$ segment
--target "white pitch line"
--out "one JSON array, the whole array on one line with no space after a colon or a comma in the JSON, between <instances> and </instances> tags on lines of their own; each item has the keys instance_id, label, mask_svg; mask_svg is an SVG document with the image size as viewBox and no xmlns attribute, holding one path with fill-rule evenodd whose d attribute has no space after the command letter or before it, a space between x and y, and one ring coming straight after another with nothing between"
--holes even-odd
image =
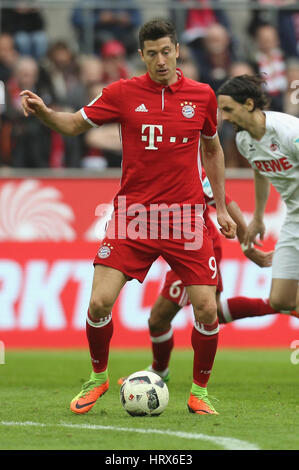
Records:
<instances>
[{"instance_id":1,"label":"white pitch line","mask_svg":"<svg viewBox=\"0 0 299 470\"><path fill-rule=\"evenodd\" d=\"M260 450L258 446L254 444L234 438L219 436L211 436L199 433L192 433L177 431L153 429L133 428L109 426L85 424L73 424L69 423L47 424L27 421L25 422L21 422L1 421L0 425L5 426L21 426L49 427L59 427L79 429L101 430L110 431L129 432L145 434L158 434L172 436L179 438L188 439L202 440L211 442L227 450Z\"/></svg>"}]
</instances>

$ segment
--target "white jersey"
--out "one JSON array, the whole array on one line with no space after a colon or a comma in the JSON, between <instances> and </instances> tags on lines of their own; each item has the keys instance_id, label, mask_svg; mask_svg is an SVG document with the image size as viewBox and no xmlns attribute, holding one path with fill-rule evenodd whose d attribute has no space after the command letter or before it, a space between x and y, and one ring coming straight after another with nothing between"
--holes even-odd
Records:
<instances>
[{"instance_id":1,"label":"white jersey","mask_svg":"<svg viewBox=\"0 0 299 470\"><path fill-rule=\"evenodd\" d=\"M249 162L254 170L258 170L261 174L267 177L279 193L286 204L287 208L287 217L290 217L293 222L299 222L299 119L293 116L282 113L270 111L265 111L266 121L265 125L266 129L264 136L259 141L252 138L247 131L241 131L237 133L236 140L237 147L239 151Z\"/></svg>"}]
</instances>

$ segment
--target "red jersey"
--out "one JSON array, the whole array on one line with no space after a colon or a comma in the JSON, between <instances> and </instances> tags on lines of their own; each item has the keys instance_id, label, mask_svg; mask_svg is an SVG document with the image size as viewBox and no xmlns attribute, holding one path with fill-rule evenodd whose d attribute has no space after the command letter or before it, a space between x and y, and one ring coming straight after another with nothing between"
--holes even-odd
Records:
<instances>
[{"instance_id":1,"label":"red jersey","mask_svg":"<svg viewBox=\"0 0 299 470\"><path fill-rule=\"evenodd\" d=\"M214 93L210 86L184 77L178 68L178 79L173 85L167 86L154 82L147 74L127 80L120 80L107 86L97 98L80 110L83 116L92 126L99 126L105 123L116 122L120 124L123 153L121 187L113 203L117 211L117 196L126 196L126 205L138 203L148 208L150 204L205 204L201 178L200 150L200 135L210 138L214 137L217 131L217 101Z\"/></svg>"}]
</instances>

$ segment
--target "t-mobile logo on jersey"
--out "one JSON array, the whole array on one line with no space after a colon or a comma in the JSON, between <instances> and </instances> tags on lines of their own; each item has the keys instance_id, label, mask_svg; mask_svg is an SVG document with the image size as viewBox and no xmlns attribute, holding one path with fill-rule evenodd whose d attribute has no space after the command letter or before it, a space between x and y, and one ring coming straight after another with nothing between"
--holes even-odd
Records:
<instances>
[{"instance_id":1,"label":"t-mobile logo on jersey","mask_svg":"<svg viewBox=\"0 0 299 470\"><path fill-rule=\"evenodd\" d=\"M162 138L163 126L159 125L143 124L142 127L142 141L147 142L150 144L144 149L149 150L158 150L158 147L155 147L155 136L156 138L156 142L162 142ZM155 129L157 129L157 134L158 132L161 134L156 136ZM149 135L144 134L147 128L150 130L146 133Z\"/></svg>"},{"instance_id":2,"label":"t-mobile logo on jersey","mask_svg":"<svg viewBox=\"0 0 299 470\"><path fill-rule=\"evenodd\" d=\"M163 125L143 124L142 127L142 136L141 138L143 142L148 142L148 146L145 147L146 150L158 150L158 147L155 146L155 143L158 143L163 141ZM175 136L171 136L170 138L169 136L169 142L172 143L176 143L177 139ZM188 142L188 138L184 137L182 140L182 143L186 143Z\"/></svg>"}]
</instances>

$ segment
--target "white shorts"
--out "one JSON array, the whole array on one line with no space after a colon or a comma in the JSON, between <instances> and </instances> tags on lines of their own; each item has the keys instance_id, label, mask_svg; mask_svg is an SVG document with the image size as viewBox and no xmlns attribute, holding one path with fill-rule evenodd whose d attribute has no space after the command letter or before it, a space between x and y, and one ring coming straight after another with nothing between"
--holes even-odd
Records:
<instances>
[{"instance_id":1,"label":"white shorts","mask_svg":"<svg viewBox=\"0 0 299 470\"><path fill-rule=\"evenodd\" d=\"M272 278L299 280L299 223L290 222L286 219L282 227L279 238L275 248L272 266Z\"/></svg>"}]
</instances>

